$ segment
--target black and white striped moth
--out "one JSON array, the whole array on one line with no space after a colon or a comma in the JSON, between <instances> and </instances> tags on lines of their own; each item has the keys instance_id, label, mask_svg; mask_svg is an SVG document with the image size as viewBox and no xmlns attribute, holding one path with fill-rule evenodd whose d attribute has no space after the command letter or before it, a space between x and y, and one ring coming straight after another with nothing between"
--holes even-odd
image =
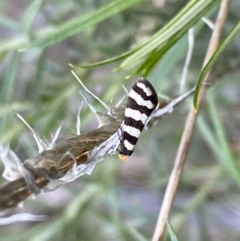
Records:
<instances>
[{"instance_id":1,"label":"black and white striped moth","mask_svg":"<svg viewBox=\"0 0 240 241\"><path fill-rule=\"evenodd\" d=\"M157 94L154 88L148 80L143 78L139 78L130 91L128 97L127 104L125 110L125 116L122 128L122 134L120 140L120 148L119 155L120 159L125 160L133 153L136 144L138 140L139 136L143 129L147 121L151 114L158 104L158 99Z\"/></svg>"}]
</instances>

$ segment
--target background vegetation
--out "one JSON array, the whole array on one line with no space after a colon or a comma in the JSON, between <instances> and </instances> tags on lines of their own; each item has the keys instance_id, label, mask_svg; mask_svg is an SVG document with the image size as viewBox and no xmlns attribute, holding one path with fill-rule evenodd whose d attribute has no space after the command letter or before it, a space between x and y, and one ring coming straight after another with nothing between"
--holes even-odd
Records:
<instances>
[{"instance_id":1,"label":"background vegetation","mask_svg":"<svg viewBox=\"0 0 240 241\"><path fill-rule=\"evenodd\" d=\"M96 67L74 70L89 89L107 103L117 102L123 95L122 83L130 90L137 76L147 76L158 92L171 98L179 95L180 81L188 47L188 28L194 26L195 41L192 59L189 67L185 91L197 83L212 30L200 18L204 16L215 20L220 1L206 0L199 8L196 1L191 1L188 7L181 15L177 15L186 4L184 0L152 1L131 0L127 1L52 0L46 1L14 0L1 0L0 8L0 140L8 144L24 160L37 154L37 149L30 132L26 128L16 117L12 109L22 114L31 126L43 137L47 137L63 122L60 139L71 138L74 134L77 113L82 100L79 93L80 86L72 74L68 64L81 65L103 61L121 55L118 61ZM123 162L116 156L110 157L97 165L92 174L81 178L52 192L39 195L36 199L26 201L23 208L15 211L49 215L49 220L42 223L25 222L0 227L0 240L66 240L70 241L79 240L89 241L98 240L151 240L164 194L188 111L192 101L191 97L173 112L164 118L155 126L142 134L135 152L127 162ZM212 74L214 85L209 89L200 113L181 181L169 220L179 240L240 240L239 196L240 177L239 172L240 140L239 122L240 98L239 67L240 37L237 35L214 66ZM97 120L85 104L81 114L81 128L82 134L97 127ZM232 4L224 30L225 37L239 20L240 2L235 0ZM104 111L103 107L95 100L89 97L97 110ZM142 48L137 48L147 42ZM111 71L119 67L118 71Z\"/></svg>"}]
</instances>

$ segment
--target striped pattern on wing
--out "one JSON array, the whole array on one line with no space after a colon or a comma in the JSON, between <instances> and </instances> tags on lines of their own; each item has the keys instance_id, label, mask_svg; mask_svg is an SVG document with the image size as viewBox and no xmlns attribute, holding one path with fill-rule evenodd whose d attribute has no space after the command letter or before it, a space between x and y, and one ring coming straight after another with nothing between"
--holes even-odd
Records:
<instances>
[{"instance_id":1,"label":"striped pattern on wing","mask_svg":"<svg viewBox=\"0 0 240 241\"><path fill-rule=\"evenodd\" d=\"M126 159L126 156L130 156L133 152L136 144L138 140L139 136L145 125L149 117L158 104L158 98L155 90L151 84L147 79L139 78L132 88L129 93L126 107L125 112L125 117L123 125L122 130L120 157L122 159Z\"/></svg>"}]
</instances>

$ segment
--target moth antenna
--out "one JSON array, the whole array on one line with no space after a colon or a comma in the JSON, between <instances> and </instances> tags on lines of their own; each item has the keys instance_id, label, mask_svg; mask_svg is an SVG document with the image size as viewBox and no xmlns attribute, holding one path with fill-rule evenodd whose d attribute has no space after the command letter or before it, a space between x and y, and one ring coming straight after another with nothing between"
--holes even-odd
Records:
<instances>
[{"instance_id":1,"label":"moth antenna","mask_svg":"<svg viewBox=\"0 0 240 241\"><path fill-rule=\"evenodd\" d=\"M88 89L79 78L75 73L74 71L71 71L72 73L84 89L97 100L104 106L107 111L109 110L109 109L106 103L105 103L99 98Z\"/></svg>"}]
</instances>

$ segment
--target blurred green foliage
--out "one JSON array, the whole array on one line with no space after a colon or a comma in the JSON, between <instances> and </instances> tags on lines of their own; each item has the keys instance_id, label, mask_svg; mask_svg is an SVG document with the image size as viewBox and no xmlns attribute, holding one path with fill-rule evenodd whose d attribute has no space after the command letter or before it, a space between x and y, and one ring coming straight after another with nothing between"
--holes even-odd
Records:
<instances>
[{"instance_id":1,"label":"blurred green foliage","mask_svg":"<svg viewBox=\"0 0 240 241\"><path fill-rule=\"evenodd\" d=\"M26 128L16 117L13 110L19 112L38 133L42 137L48 137L63 122L60 139L71 138L74 134L77 113L82 99L79 93L80 86L70 71L69 63L75 66L81 66L89 64L91 68L74 68L77 74L89 89L107 103L116 103L125 94L121 86L123 84L129 89L138 75L147 76L158 92L171 97L178 95L180 81L188 46L188 28L195 26L195 42L192 59L188 73L186 90L196 84L199 79L203 60L212 30L200 20L205 15L214 21L220 1L216 0L204 0L186 2L182 0L152 1L131 0L127 1L59 0L40 1L20 0L1 0L0 8L0 140L9 145L23 161L37 154L37 149L30 132ZM120 161L115 155L98 164L90 176L83 176L76 181L60 188L53 192L41 194L34 200L30 199L25 202L23 211L38 214L48 214L49 220L43 223L21 223L0 227L0 240L27 240L31 241L64 240L72 241L79 240L88 241L101 240L140 241L151 240L167 182L184 125L188 109L192 102L192 97L151 129L142 133L135 152L127 162ZM240 240L239 193L240 178L239 173L240 139L239 123L240 97L239 68L240 36L235 34L223 55L217 55L212 75L215 84L208 90L206 100L203 104L169 222L179 240L220 240ZM224 29L224 38L228 37L231 30L239 21L240 4L238 0L233 0L229 16ZM85 104L81 114L81 128L82 134L97 127L97 120ZM89 95L90 101L98 111L104 111L103 107ZM126 76L133 78L126 80Z\"/></svg>"}]
</instances>

